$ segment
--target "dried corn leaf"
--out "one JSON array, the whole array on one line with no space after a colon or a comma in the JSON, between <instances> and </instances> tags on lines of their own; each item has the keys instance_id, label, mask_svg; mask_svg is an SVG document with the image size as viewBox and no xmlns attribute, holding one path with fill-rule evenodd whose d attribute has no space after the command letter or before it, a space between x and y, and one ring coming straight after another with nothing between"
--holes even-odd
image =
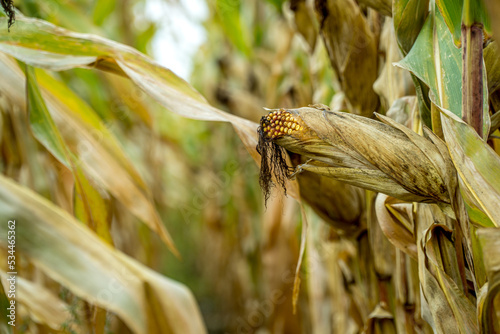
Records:
<instances>
[{"instance_id":1,"label":"dried corn leaf","mask_svg":"<svg viewBox=\"0 0 500 334\"><path fill-rule=\"evenodd\" d=\"M498 89L500 88L500 48L498 45L498 41L493 41L486 46L483 51L484 64L487 76L487 83L488 91L490 95Z\"/></svg>"},{"instance_id":2,"label":"dried corn leaf","mask_svg":"<svg viewBox=\"0 0 500 334\"><path fill-rule=\"evenodd\" d=\"M1 176L0 181L0 218L5 221L16 217L16 250L22 253L47 275L67 288L74 294L91 303L116 313L134 333L148 333L152 320L162 324L164 320L151 317L147 311L149 306L156 309L153 317L160 316L165 319L169 326L160 328L161 333L205 333L204 325L194 299L186 287L151 270L125 255L111 248L78 222L70 215L34 193ZM144 286L147 282L161 302L155 303L148 301ZM0 224L0 231L6 235L7 224Z\"/></svg>"},{"instance_id":3,"label":"dried corn leaf","mask_svg":"<svg viewBox=\"0 0 500 334\"><path fill-rule=\"evenodd\" d=\"M401 98L404 96L415 94L415 89L409 73L393 65L393 63L400 61L402 57L401 57L395 36L393 23L391 18L386 18L381 33L379 47L381 53L384 54L385 62L383 65L381 73L373 85L373 90L379 95L383 110L389 109L397 99Z\"/></svg>"},{"instance_id":4,"label":"dried corn leaf","mask_svg":"<svg viewBox=\"0 0 500 334\"><path fill-rule=\"evenodd\" d=\"M74 205L74 209L76 217L86 224L107 242L112 244L112 241L109 230L109 224L108 209L104 199L91 185L89 181L84 174L79 163L66 144L51 116L44 101L37 83L35 74L33 68L27 66L26 73L26 86L29 116L31 128L34 135L45 148L49 151L64 165L70 170L73 175L75 184ZM167 232L167 239L170 247L175 248Z\"/></svg>"},{"instance_id":5,"label":"dried corn leaf","mask_svg":"<svg viewBox=\"0 0 500 334\"><path fill-rule=\"evenodd\" d=\"M0 308L1 306L3 310L8 310L6 309L10 307L10 302L6 295L5 290L3 286L3 282L0 282ZM0 329L2 333L9 334L13 334L13 329L12 331L13 326L11 326L7 323L12 320L11 319L7 317L3 317L0 321Z\"/></svg>"},{"instance_id":6,"label":"dried corn leaf","mask_svg":"<svg viewBox=\"0 0 500 334\"><path fill-rule=\"evenodd\" d=\"M81 168L86 172L85 176L92 179L101 185L129 208L131 212L145 222L153 230L159 234L166 244L173 245L171 239L150 199L149 191L144 182L123 152L116 139L99 119L95 112L72 92L59 82L46 74L39 72L39 76L42 89L42 95L53 119L66 144L70 147L78 159L74 163L76 168ZM12 59L0 53L0 69L7 80L0 81L0 91L21 106L25 106L24 91L24 81L23 74ZM60 159L64 159L60 148L57 153L54 146L52 150ZM106 222L102 221L96 225L103 230ZM54 139L49 137L49 141Z\"/></svg>"},{"instance_id":7,"label":"dried corn leaf","mask_svg":"<svg viewBox=\"0 0 500 334\"><path fill-rule=\"evenodd\" d=\"M460 269L458 265L455 246L451 238L453 225L435 205L419 204L417 209L416 218L419 273L422 297L422 316L432 327L435 333L479 333L477 321L476 307L466 296L460 276Z\"/></svg>"},{"instance_id":8,"label":"dried corn leaf","mask_svg":"<svg viewBox=\"0 0 500 334\"><path fill-rule=\"evenodd\" d=\"M77 328L70 325L72 319L72 315L67 304L61 300L50 291L43 286L27 280L20 276L16 276L16 303L23 305L26 309L31 319L37 323L45 325L54 330L70 330L75 333L82 333ZM2 283L6 286L6 279L10 276L0 270L0 275L2 279Z\"/></svg>"},{"instance_id":9,"label":"dried corn leaf","mask_svg":"<svg viewBox=\"0 0 500 334\"><path fill-rule=\"evenodd\" d=\"M360 218L364 207L364 191L360 188L356 187L316 173L305 171L296 176L300 189L300 196L324 221L331 225L339 232L347 234L355 234L362 230ZM291 160L294 166L299 165L305 162L301 156L291 153Z\"/></svg>"},{"instance_id":10,"label":"dried corn leaf","mask_svg":"<svg viewBox=\"0 0 500 334\"><path fill-rule=\"evenodd\" d=\"M416 327L424 328L426 324L421 317L420 312L420 291L418 275L418 268L417 261L412 259L401 251L397 250L396 255L394 285L395 290L396 310L395 314L398 333L412 332Z\"/></svg>"},{"instance_id":11,"label":"dried corn leaf","mask_svg":"<svg viewBox=\"0 0 500 334\"><path fill-rule=\"evenodd\" d=\"M500 3L497 2L499 1L493 0L484 0L484 3L488 12L489 13L491 18L497 18L500 14ZM492 19L491 21L491 25L494 35L497 40L499 35L500 37L500 22L496 19Z\"/></svg>"},{"instance_id":12,"label":"dried corn leaf","mask_svg":"<svg viewBox=\"0 0 500 334\"><path fill-rule=\"evenodd\" d=\"M169 110L189 118L202 120L230 122L234 127L250 154L258 161L258 155L255 149L257 142L255 131L258 125L247 120L224 112L209 105L203 97L187 83L165 68L160 66L156 62L135 50L122 44L93 35L72 32L41 20L28 18L20 16L15 27L10 34L0 29L0 51L7 53L24 62L33 66L58 71L77 67L94 68L129 77L138 86ZM8 19L1 17L0 25L5 23Z\"/></svg>"},{"instance_id":13,"label":"dried corn leaf","mask_svg":"<svg viewBox=\"0 0 500 334\"><path fill-rule=\"evenodd\" d=\"M412 217L407 214L411 214L412 205L390 197L384 194L378 194L375 204L376 215L381 228L388 240L396 247L416 260L417 258L417 247L413 229ZM399 204L402 205L410 206L407 210L407 213L405 214L393 207Z\"/></svg>"},{"instance_id":14,"label":"dried corn leaf","mask_svg":"<svg viewBox=\"0 0 500 334\"><path fill-rule=\"evenodd\" d=\"M500 256L500 228L485 228L477 231L478 236L483 250L483 258L489 282L482 287L478 302L479 321L482 333L498 333L500 330Z\"/></svg>"},{"instance_id":15,"label":"dried corn leaf","mask_svg":"<svg viewBox=\"0 0 500 334\"><path fill-rule=\"evenodd\" d=\"M354 0L321 0L316 2L316 11L319 17L321 33L333 67L339 79L342 90L346 96L350 112L360 115L369 116L377 109L379 102L378 97L373 90L373 84L377 78L378 61L376 39L359 7Z\"/></svg>"},{"instance_id":16,"label":"dried corn leaf","mask_svg":"<svg viewBox=\"0 0 500 334\"><path fill-rule=\"evenodd\" d=\"M376 10L382 14L386 16L392 16L392 1L390 0L360 0L359 3L370 7Z\"/></svg>"},{"instance_id":17,"label":"dried corn leaf","mask_svg":"<svg viewBox=\"0 0 500 334\"><path fill-rule=\"evenodd\" d=\"M293 11L295 24L297 30L303 37L309 46L312 53L314 51L318 34L315 20L313 16L313 12L311 4L311 1L305 0L291 0L290 3L290 9Z\"/></svg>"}]
</instances>

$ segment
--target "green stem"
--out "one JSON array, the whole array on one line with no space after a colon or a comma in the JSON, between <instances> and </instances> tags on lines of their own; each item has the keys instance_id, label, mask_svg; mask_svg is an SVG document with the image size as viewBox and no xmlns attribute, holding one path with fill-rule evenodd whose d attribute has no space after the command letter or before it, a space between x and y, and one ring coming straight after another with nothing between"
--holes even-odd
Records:
<instances>
[{"instance_id":1,"label":"green stem","mask_svg":"<svg viewBox=\"0 0 500 334\"><path fill-rule=\"evenodd\" d=\"M483 78L482 74L483 70L483 33L482 24L474 24L472 25L462 25L462 40L463 46L462 51L463 63L462 86L462 98L463 120L474 128L481 138L483 135Z\"/></svg>"}]
</instances>

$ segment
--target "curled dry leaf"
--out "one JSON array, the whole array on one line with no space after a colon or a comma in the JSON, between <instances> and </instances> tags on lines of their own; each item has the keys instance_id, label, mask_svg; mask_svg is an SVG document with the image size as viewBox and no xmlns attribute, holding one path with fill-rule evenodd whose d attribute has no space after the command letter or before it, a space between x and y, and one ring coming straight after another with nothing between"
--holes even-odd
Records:
<instances>
[{"instance_id":1,"label":"curled dry leaf","mask_svg":"<svg viewBox=\"0 0 500 334\"><path fill-rule=\"evenodd\" d=\"M285 109L275 110L261 119L259 148L262 153L261 183L271 182L270 174L276 173L278 178L291 177L304 171L308 171L334 178L352 185L387 194L406 201L450 203L445 177L449 163L432 142L384 116L378 115L385 123L346 113L331 111L324 107L314 106L313 108ZM272 159L273 155L282 154L284 149L307 158L306 162L296 167L292 174L284 159ZM263 187L265 193L270 188Z\"/></svg>"},{"instance_id":2,"label":"curled dry leaf","mask_svg":"<svg viewBox=\"0 0 500 334\"><path fill-rule=\"evenodd\" d=\"M436 205L428 204L417 204L415 219L418 253L419 278L421 283L422 305L422 316L432 327L435 333L479 333L478 327L476 309L475 305L466 295L464 278L461 272L462 268L454 242L456 233L453 221L444 215Z\"/></svg>"},{"instance_id":3,"label":"curled dry leaf","mask_svg":"<svg viewBox=\"0 0 500 334\"><path fill-rule=\"evenodd\" d=\"M411 217L411 208L412 204L403 202L383 194L378 194L376 199L375 206L376 214L378 222L387 239L396 247L412 257L413 259L417 259L417 247L414 235L413 234L413 223ZM397 204L406 206L406 214L396 208Z\"/></svg>"},{"instance_id":4,"label":"curled dry leaf","mask_svg":"<svg viewBox=\"0 0 500 334\"><path fill-rule=\"evenodd\" d=\"M373 266L378 278L386 280L390 280L395 273L396 269L394 265L396 258L396 250L392 243L388 239L385 235L378 220L376 213L375 200L375 194L371 193L366 197L369 197L367 208L367 213L368 237L373 256Z\"/></svg>"},{"instance_id":5,"label":"curled dry leaf","mask_svg":"<svg viewBox=\"0 0 500 334\"><path fill-rule=\"evenodd\" d=\"M383 334L397 333L395 325L394 317L390 311L388 310L388 306L384 303L376 306L374 310L370 314L366 324L364 332L368 334L377 333L385 333Z\"/></svg>"}]
</instances>

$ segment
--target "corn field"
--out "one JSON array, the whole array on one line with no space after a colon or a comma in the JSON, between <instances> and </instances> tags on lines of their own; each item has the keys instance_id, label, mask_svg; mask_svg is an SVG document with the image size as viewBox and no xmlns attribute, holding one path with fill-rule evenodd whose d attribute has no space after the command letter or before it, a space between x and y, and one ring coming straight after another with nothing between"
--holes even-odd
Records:
<instances>
[{"instance_id":1,"label":"corn field","mask_svg":"<svg viewBox=\"0 0 500 334\"><path fill-rule=\"evenodd\" d=\"M187 82L150 57L160 23L147 15L147 0L75 0L17 1L1 0L0 27L0 333L181 333L287 333L500 333L500 45L500 2L493 0L209 0L203 25L206 39L195 55L191 77ZM158 0L188 15L193 8L184 0ZM192 37L172 25L171 29L184 40ZM175 11L160 20L170 22Z\"/></svg>"}]
</instances>

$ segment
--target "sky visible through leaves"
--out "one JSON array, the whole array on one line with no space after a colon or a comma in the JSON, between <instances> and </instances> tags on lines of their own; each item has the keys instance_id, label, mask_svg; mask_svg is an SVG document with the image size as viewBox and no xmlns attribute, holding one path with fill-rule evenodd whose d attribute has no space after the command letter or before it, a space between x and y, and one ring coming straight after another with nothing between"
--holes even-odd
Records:
<instances>
[{"instance_id":1,"label":"sky visible through leaves","mask_svg":"<svg viewBox=\"0 0 500 334\"><path fill-rule=\"evenodd\" d=\"M147 0L145 4L145 13L149 18L157 23L160 26L152 40L152 56L162 65L170 69L176 74L186 80L188 80L191 74L193 65L193 58L199 47L206 39L206 32L202 25L203 20L207 18L208 14L208 10L204 0L183 0L178 4L160 0ZM185 9L189 7L189 12Z\"/></svg>"}]
</instances>

